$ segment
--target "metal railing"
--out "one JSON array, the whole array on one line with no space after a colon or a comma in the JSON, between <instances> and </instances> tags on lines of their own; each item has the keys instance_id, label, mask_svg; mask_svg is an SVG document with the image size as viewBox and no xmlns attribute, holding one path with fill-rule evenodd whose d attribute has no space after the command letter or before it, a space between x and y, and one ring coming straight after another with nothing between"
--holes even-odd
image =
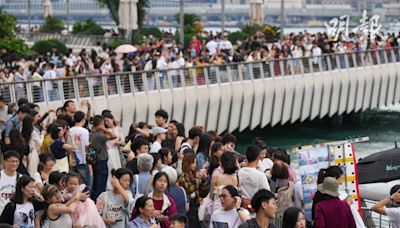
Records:
<instances>
[{"instance_id":1,"label":"metal railing","mask_svg":"<svg viewBox=\"0 0 400 228\"><path fill-rule=\"evenodd\" d=\"M377 203L378 202L374 201L363 199L362 201L363 205L361 209L362 211L362 217L366 227L370 228L390 228L393 226L392 225L387 216L382 215L374 212L372 211L370 206Z\"/></svg>"},{"instance_id":2,"label":"metal railing","mask_svg":"<svg viewBox=\"0 0 400 228\"><path fill-rule=\"evenodd\" d=\"M85 75L55 79L32 81L5 83L0 84L0 94L4 97L7 102L15 102L18 98L25 97L31 102L40 103L38 102L64 101L70 99L90 99L101 96L119 96L126 94L146 93L154 91L167 90L184 89L188 87L217 86L224 83L240 83L244 81L255 80L263 80L275 77L283 77L299 75L308 75L316 73L342 69L360 68L382 64L400 62L400 54L399 49L395 49L375 50L356 53L354 52L339 54L327 54L317 57L287 58L289 59L273 59L268 61L264 61L244 63L235 63L223 65L213 65L199 66L190 68L172 69L160 71L155 70L149 71L124 72L106 75L98 74Z\"/></svg>"}]
</instances>

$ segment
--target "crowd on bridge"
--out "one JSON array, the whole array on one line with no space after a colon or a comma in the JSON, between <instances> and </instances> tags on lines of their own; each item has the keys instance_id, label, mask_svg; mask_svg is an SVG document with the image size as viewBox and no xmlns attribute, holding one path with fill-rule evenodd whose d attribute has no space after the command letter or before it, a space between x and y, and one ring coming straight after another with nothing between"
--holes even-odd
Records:
<instances>
[{"instance_id":1,"label":"crowd on bridge","mask_svg":"<svg viewBox=\"0 0 400 228\"><path fill-rule=\"evenodd\" d=\"M239 40L232 44L228 37L220 34L207 33L200 39L194 35L186 48L176 42L170 33L164 33L163 38L148 37L143 44L138 46L138 52L122 54L115 54L113 50L105 44L90 50L82 49L78 54L71 49L65 54L61 54L57 48L53 48L52 52L45 55L36 55L26 58L16 58L12 53L8 53L6 49L1 49L0 83L19 82L30 80L38 81L33 84L34 102L44 101L44 91L46 88L49 100L58 100L62 95L58 90L61 85L64 89L64 95L69 92L72 82L56 83L46 82L45 88L40 79L69 79L78 75L93 75L156 70L161 71L171 70L173 86L178 86L181 82L177 69L195 67L197 74L196 79L198 84L205 84L205 78L203 68L213 65L217 66L231 63L263 61L275 60L272 68L276 75L280 75L282 69L276 60L291 59L285 67L293 66L294 72L300 73L300 57L312 57L312 65L318 66L320 55L333 53L342 54L350 52L359 53L366 50L371 50L375 51L372 56L375 63L378 55L377 49L391 49L399 46L400 35L389 34L372 42L367 42L362 35L350 34L348 40L342 40L340 35L338 41L333 41L324 33L311 34L307 32L294 33L287 35L281 40L269 43L263 32L259 31L254 35L243 40ZM23 83L17 83L13 93L8 84L0 85L0 94L10 101L12 92L16 98L26 97L28 92ZM116 86L115 77L104 78L104 83L108 84L108 94L116 94ZM154 89L156 85L153 74L147 76L147 89ZM79 92L81 97L85 97L87 81L79 84ZM92 84L96 94L102 85L101 81L93 79ZM143 87L143 81L139 73L133 80L139 88ZM165 74L158 75L163 86ZM344 58L340 58L340 64L345 65ZM309 63L303 63L309 67Z\"/></svg>"},{"instance_id":2,"label":"crowd on bridge","mask_svg":"<svg viewBox=\"0 0 400 228\"><path fill-rule=\"evenodd\" d=\"M155 123L138 122L130 124L128 134L124 136L119 120L113 116L112 110L104 110L100 113L92 113L90 102L82 102L80 106L70 99L62 107L43 113L38 106L24 98L19 99L16 107L7 108L4 98L0 97L1 158L0 185L0 227L44 227L48 228L71 227L147 228L220 227L239 228L262 227L302 228L306 227L329 228L365 227L358 212L351 209L352 196L343 199L339 199L339 183L345 172L338 165L319 170L318 190L314 195L311 220L306 221L302 188L296 169L291 163L291 158L286 149L269 147L262 138L255 138L244 151L237 151L235 135L227 133L219 135L214 131L205 131L204 126L194 126L188 129L176 120L170 120L169 114L160 108L154 115ZM390 192L391 197L380 201L371 208L375 211L388 216L394 227L400 227L400 185L395 185Z\"/></svg>"}]
</instances>

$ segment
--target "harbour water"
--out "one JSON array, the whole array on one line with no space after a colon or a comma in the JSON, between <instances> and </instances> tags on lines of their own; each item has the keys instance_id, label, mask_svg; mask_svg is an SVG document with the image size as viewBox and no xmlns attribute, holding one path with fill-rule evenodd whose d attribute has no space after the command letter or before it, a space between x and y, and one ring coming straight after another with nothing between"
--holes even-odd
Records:
<instances>
[{"instance_id":1,"label":"harbour water","mask_svg":"<svg viewBox=\"0 0 400 228\"><path fill-rule=\"evenodd\" d=\"M356 118L350 121L344 121L340 125L338 121L322 120L307 121L303 123L287 124L283 126L267 127L263 129L247 130L240 133L235 133L239 141L237 150L243 153L247 145L252 142L252 138L256 136L260 137L269 145L273 147L283 147L289 149L298 146L331 141L343 140L363 136L369 136L370 140L366 142L356 144L355 147L357 159L361 158L374 153L393 148L397 140L400 144L400 112L397 107L383 110L373 110L364 112L360 118Z\"/></svg>"}]
</instances>

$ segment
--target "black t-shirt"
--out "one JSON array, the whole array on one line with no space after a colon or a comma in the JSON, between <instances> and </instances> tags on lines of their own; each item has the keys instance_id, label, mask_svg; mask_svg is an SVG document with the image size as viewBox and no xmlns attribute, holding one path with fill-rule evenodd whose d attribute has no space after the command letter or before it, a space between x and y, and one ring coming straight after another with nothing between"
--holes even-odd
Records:
<instances>
[{"instance_id":1,"label":"black t-shirt","mask_svg":"<svg viewBox=\"0 0 400 228\"><path fill-rule=\"evenodd\" d=\"M238 227L241 228L263 228L257 223L256 218L253 218L249 220L244 223L243 223ZM274 224L270 223L268 227L269 228L277 228Z\"/></svg>"}]
</instances>

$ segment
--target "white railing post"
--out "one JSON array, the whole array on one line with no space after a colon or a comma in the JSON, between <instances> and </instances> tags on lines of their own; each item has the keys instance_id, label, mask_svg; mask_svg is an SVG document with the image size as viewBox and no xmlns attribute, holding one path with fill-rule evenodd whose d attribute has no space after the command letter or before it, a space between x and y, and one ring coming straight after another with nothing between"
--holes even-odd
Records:
<instances>
[{"instance_id":1,"label":"white railing post","mask_svg":"<svg viewBox=\"0 0 400 228\"><path fill-rule=\"evenodd\" d=\"M120 97L122 94L123 89L122 87L121 78L119 74L115 75L116 79L115 77L116 81L117 93Z\"/></svg>"},{"instance_id":2,"label":"white railing post","mask_svg":"<svg viewBox=\"0 0 400 228\"><path fill-rule=\"evenodd\" d=\"M264 79L265 77L264 73L263 62L259 62L260 76L260 78ZM228 71L228 76L230 74Z\"/></svg>"},{"instance_id":3,"label":"white railing post","mask_svg":"<svg viewBox=\"0 0 400 228\"><path fill-rule=\"evenodd\" d=\"M274 65L274 61L269 60L268 62L270 67L269 66L270 70L270 73L271 77L275 77Z\"/></svg>"},{"instance_id":4,"label":"white railing post","mask_svg":"<svg viewBox=\"0 0 400 228\"><path fill-rule=\"evenodd\" d=\"M326 58L327 63L328 71L331 71L332 70L332 66L331 59L332 55L327 55ZM335 55L334 53L333 56Z\"/></svg>"},{"instance_id":5,"label":"white railing post","mask_svg":"<svg viewBox=\"0 0 400 228\"><path fill-rule=\"evenodd\" d=\"M227 72L228 82L230 82L231 84L232 80L232 76L231 65L227 65Z\"/></svg>"},{"instance_id":6,"label":"white railing post","mask_svg":"<svg viewBox=\"0 0 400 228\"><path fill-rule=\"evenodd\" d=\"M147 78L147 76L146 72L144 72L141 74L144 88L144 91L147 93L149 90Z\"/></svg>"},{"instance_id":7,"label":"white railing post","mask_svg":"<svg viewBox=\"0 0 400 228\"><path fill-rule=\"evenodd\" d=\"M72 78L74 93L74 95L77 101L79 101L81 97L80 98L79 88L78 79L74 77Z\"/></svg>"}]
</instances>

